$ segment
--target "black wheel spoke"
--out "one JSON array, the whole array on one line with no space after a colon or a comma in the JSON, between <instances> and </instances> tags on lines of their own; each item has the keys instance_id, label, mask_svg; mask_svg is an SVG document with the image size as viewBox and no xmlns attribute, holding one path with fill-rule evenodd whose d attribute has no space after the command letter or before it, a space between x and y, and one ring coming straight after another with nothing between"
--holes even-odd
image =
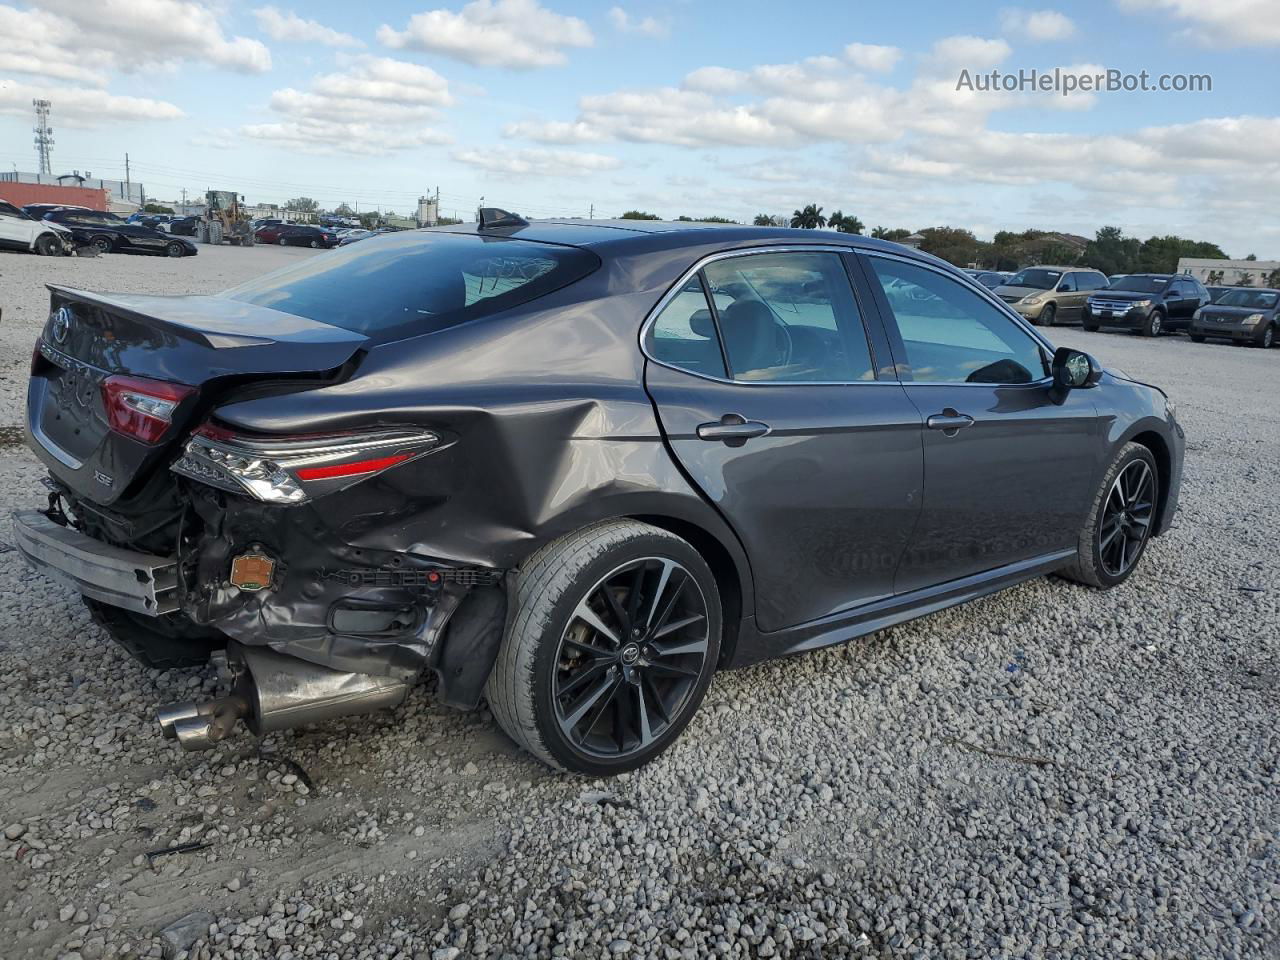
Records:
<instances>
[{"instance_id":1,"label":"black wheel spoke","mask_svg":"<svg viewBox=\"0 0 1280 960\"><path fill-rule=\"evenodd\" d=\"M649 557L627 562L599 581L573 610L560 641L553 687L555 716L566 739L578 749L592 755L618 759L652 747L689 707L705 669L711 647L707 630L710 623L704 593L685 567L669 557Z\"/></svg>"},{"instance_id":2,"label":"black wheel spoke","mask_svg":"<svg viewBox=\"0 0 1280 960\"><path fill-rule=\"evenodd\" d=\"M1127 573L1137 561L1149 534L1154 516L1155 475L1149 464L1143 460L1133 460L1120 470L1114 481L1105 501L1097 535L1098 553L1105 571L1112 576L1118 577Z\"/></svg>"}]
</instances>

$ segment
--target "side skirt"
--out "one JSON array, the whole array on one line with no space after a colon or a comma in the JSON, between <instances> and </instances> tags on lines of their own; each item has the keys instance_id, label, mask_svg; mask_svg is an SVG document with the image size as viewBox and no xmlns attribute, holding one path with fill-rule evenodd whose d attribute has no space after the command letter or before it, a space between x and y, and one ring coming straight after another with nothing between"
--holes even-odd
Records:
<instances>
[{"instance_id":1,"label":"side skirt","mask_svg":"<svg viewBox=\"0 0 1280 960\"><path fill-rule=\"evenodd\" d=\"M1061 569L1076 552L1072 549L1067 549L879 601L780 631L762 632L756 629L754 618L742 621L735 658L729 666L733 668L842 643L997 592L1007 587Z\"/></svg>"}]
</instances>

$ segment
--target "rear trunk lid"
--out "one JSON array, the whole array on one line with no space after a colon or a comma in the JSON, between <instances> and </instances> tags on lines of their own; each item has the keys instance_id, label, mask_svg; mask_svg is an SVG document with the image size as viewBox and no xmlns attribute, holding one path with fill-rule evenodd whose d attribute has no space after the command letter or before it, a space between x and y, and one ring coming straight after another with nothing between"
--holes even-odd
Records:
<instances>
[{"instance_id":1,"label":"rear trunk lid","mask_svg":"<svg viewBox=\"0 0 1280 960\"><path fill-rule=\"evenodd\" d=\"M318 321L231 299L205 296L175 297L93 293L52 285L51 314L37 344L28 394L27 423L29 444L54 475L78 495L105 506L114 503L174 454L178 445L221 394L236 386L263 380L282 381L332 377L358 354L366 336ZM170 426L157 443L145 443L111 429L103 386L112 376L126 376L186 385L195 388L173 411Z\"/></svg>"}]
</instances>

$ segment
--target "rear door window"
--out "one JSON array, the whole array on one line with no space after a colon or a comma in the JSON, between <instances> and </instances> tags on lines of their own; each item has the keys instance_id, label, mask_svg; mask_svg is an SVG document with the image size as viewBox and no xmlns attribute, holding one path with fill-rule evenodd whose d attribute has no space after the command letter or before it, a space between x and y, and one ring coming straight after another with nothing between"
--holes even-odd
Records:
<instances>
[{"instance_id":1,"label":"rear door window","mask_svg":"<svg viewBox=\"0 0 1280 960\"><path fill-rule=\"evenodd\" d=\"M699 273L685 283L654 320L647 333L646 346L653 359L691 372L722 379L727 375L710 305Z\"/></svg>"},{"instance_id":2,"label":"rear door window","mask_svg":"<svg viewBox=\"0 0 1280 960\"><path fill-rule=\"evenodd\" d=\"M312 258L228 290L223 296L335 325L383 341L430 332L522 305L585 277L600 265L599 257L585 249L522 240L466 234L409 231L374 237L340 248L322 258Z\"/></svg>"},{"instance_id":3,"label":"rear door window","mask_svg":"<svg viewBox=\"0 0 1280 960\"><path fill-rule=\"evenodd\" d=\"M736 380L752 382L771 381L838 383L875 380L872 357L857 304L840 254L823 251L788 251L729 257L709 263L702 272L712 294L731 376Z\"/></svg>"}]
</instances>

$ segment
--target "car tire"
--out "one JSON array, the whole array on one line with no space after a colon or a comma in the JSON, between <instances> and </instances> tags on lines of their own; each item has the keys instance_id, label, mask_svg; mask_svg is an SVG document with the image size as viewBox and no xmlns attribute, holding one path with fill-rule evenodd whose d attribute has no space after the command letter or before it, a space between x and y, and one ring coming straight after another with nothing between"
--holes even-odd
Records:
<instances>
[{"instance_id":1,"label":"car tire","mask_svg":"<svg viewBox=\"0 0 1280 960\"><path fill-rule=\"evenodd\" d=\"M308 245L313 249L318 249L320 245L319 241L312 239Z\"/></svg>"},{"instance_id":2,"label":"car tire","mask_svg":"<svg viewBox=\"0 0 1280 960\"><path fill-rule=\"evenodd\" d=\"M288 245L285 237L281 237L277 239L278 245L284 246Z\"/></svg>"},{"instance_id":3,"label":"car tire","mask_svg":"<svg viewBox=\"0 0 1280 960\"><path fill-rule=\"evenodd\" d=\"M1190 339L1195 343L1204 343L1206 338L1202 335L1190 334Z\"/></svg>"},{"instance_id":4,"label":"car tire","mask_svg":"<svg viewBox=\"0 0 1280 960\"><path fill-rule=\"evenodd\" d=\"M1133 572L1146 549L1156 519L1160 482L1158 466L1150 450L1141 444L1131 442L1124 445L1104 476L1077 539L1077 557L1059 573L1066 578L1095 588L1109 589L1123 583ZM1150 483L1141 482L1144 475Z\"/></svg>"},{"instance_id":5,"label":"car tire","mask_svg":"<svg viewBox=\"0 0 1280 960\"><path fill-rule=\"evenodd\" d=\"M1050 303L1044 307L1038 319L1035 321L1036 325L1051 327L1056 326L1056 304Z\"/></svg>"},{"instance_id":6,"label":"car tire","mask_svg":"<svg viewBox=\"0 0 1280 960\"><path fill-rule=\"evenodd\" d=\"M98 235L91 238L90 243L101 254L111 253L114 249L114 243L111 237L104 235Z\"/></svg>"},{"instance_id":7,"label":"car tire","mask_svg":"<svg viewBox=\"0 0 1280 960\"><path fill-rule=\"evenodd\" d=\"M58 256L62 251L62 245L58 237L53 234L45 233L36 238L34 246L34 250L38 256Z\"/></svg>"},{"instance_id":8,"label":"car tire","mask_svg":"<svg viewBox=\"0 0 1280 960\"><path fill-rule=\"evenodd\" d=\"M185 247L179 242L173 241L166 244L165 252L168 257L181 257L185 255Z\"/></svg>"},{"instance_id":9,"label":"car tire","mask_svg":"<svg viewBox=\"0 0 1280 960\"><path fill-rule=\"evenodd\" d=\"M718 588L707 563L689 543L665 530L634 520L598 523L546 545L526 561L516 574L514 609L508 615L508 629L486 687L486 698L497 722L517 744L551 767L591 776L615 775L640 767L665 750L676 739L698 709L716 667L722 625ZM631 596L639 596L639 611L630 607Z\"/></svg>"},{"instance_id":10,"label":"car tire","mask_svg":"<svg viewBox=\"0 0 1280 960\"><path fill-rule=\"evenodd\" d=\"M1143 336L1150 337L1160 337L1165 331L1165 318L1163 313L1159 310L1151 311L1144 324L1141 332Z\"/></svg>"},{"instance_id":11,"label":"car tire","mask_svg":"<svg viewBox=\"0 0 1280 960\"><path fill-rule=\"evenodd\" d=\"M1268 323L1263 329L1256 341L1257 346L1264 349L1269 349L1273 347L1275 343L1274 327Z\"/></svg>"}]
</instances>

